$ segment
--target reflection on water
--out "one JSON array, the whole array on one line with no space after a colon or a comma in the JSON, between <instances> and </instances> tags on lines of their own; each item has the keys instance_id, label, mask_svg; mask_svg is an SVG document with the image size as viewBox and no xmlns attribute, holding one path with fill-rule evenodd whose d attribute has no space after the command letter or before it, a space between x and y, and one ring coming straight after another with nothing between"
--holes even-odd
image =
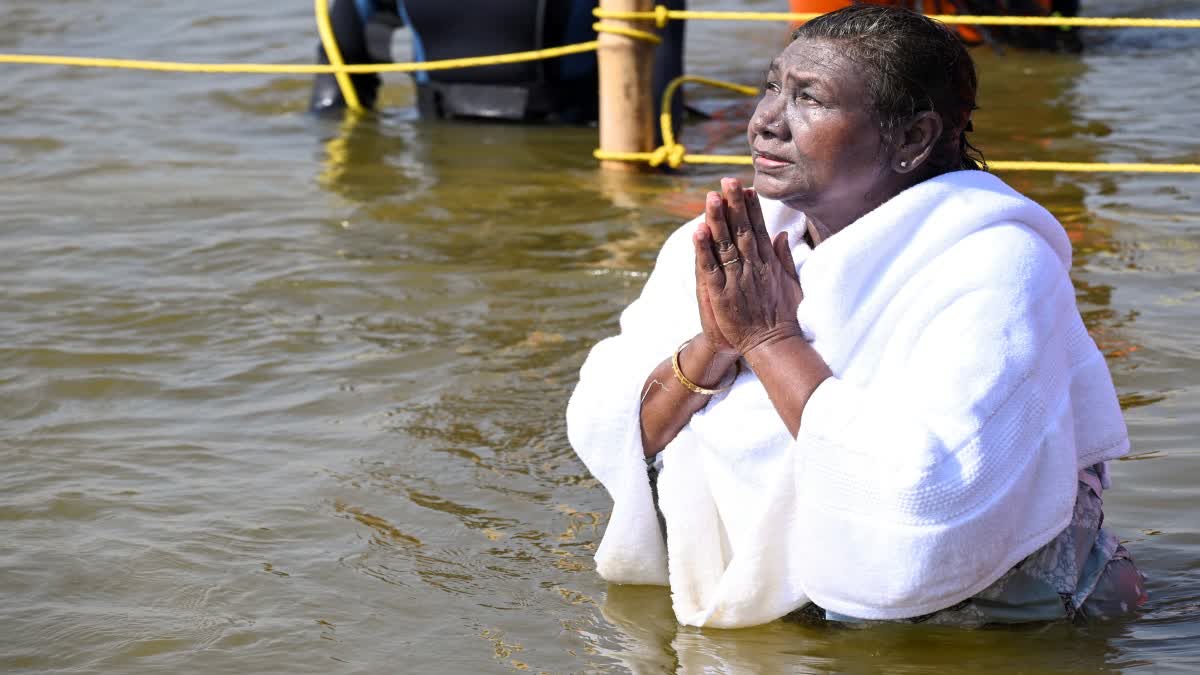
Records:
<instances>
[{"instance_id":1,"label":"reflection on water","mask_svg":"<svg viewBox=\"0 0 1200 675\"><path fill-rule=\"evenodd\" d=\"M1079 628L1065 625L998 627L973 631L937 626L889 625L866 628L832 624L815 625L784 621L752 629L729 631L677 627L671 618L669 594L662 588L611 586L601 610L606 621L620 628L624 638L609 654L632 672L728 673L929 672L1116 672L1136 664L1112 645L1131 631L1124 625L1102 625Z\"/></svg>"},{"instance_id":2,"label":"reflection on water","mask_svg":"<svg viewBox=\"0 0 1200 675\"><path fill-rule=\"evenodd\" d=\"M304 79L217 78L15 69L0 107L0 250L0 426L0 522L1 671L488 672L856 672L1194 670L1200 666L1200 535L1195 518L1200 401L1200 198L1192 177L1014 174L1005 177L1059 216L1076 248L1072 275L1087 325L1109 359L1136 449L1111 467L1117 488L1106 494L1108 525L1122 533L1150 580L1151 603L1139 620L1120 625L963 631L907 626L861 629L781 623L739 632L679 629L664 588L605 587L591 561L610 503L568 448L561 413L587 348L615 329L618 312L637 294L664 237L694 212L725 169L699 166L677 174L614 178L594 170L594 129L420 123L402 79L391 79L385 112L341 121L306 117ZM993 159L1200 162L1190 91L1200 31L1092 34L1083 57L977 51L984 86L976 142ZM79 0L67 14L30 0L12 0L0 8L0 44L7 50L164 57L198 61L307 59L313 45L307 9L219 1L199 16L191 5L125 8ZM780 41L772 26L697 24L690 28L692 70L753 83ZM690 100L720 116L687 129L682 142L710 153L741 153L746 102L698 90ZM1112 14L1187 16L1187 7L1157 0L1114 0Z\"/></svg>"}]
</instances>

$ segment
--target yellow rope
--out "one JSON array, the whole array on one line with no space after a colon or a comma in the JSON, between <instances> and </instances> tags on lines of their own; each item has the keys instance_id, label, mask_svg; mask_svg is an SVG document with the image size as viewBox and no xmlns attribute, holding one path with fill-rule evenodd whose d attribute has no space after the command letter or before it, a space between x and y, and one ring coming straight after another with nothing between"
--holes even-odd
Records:
<instances>
[{"instance_id":1,"label":"yellow rope","mask_svg":"<svg viewBox=\"0 0 1200 675\"><path fill-rule=\"evenodd\" d=\"M661 99L660 128L664 144L653 151L648 162L653 168L665 163L672 168L678 168L688 156L684 147L675 141L671 111L671 103L677 89L685 82L697 83L737 92L749 96L759 94L759 88L695 75L682 75L671 80L665 88Z\"/></svg>"},{"instance_id":2,"label":"yellow rope","mask_svg":"<svg viewBox=\"0 0 1200 675\"><path fill-rule=\"evenodd\" d=\"M664 89L661 100L660 128L665 145L671 146L675 144L671 114L671 103L676 90L685 82L696 83L737 92L749 96L756 96L759 92L759 88L695 75L682 75L672 79Z\"/></svg>"},{"instance_id":3,"label":"yellow rope","mask_svg":"<svg viewBox=\"0 0 1200 675\"><path fill-rule=\"evenodd\" d=\"M240 74L349 74L428 71L506 64L548 59L596 50L599 44L595 40L571 45L499 55L405 63L336 65L298 64L192 63L186 62L29 54L0 54L0 64L46 65L170 72ZM930 15L947 23L987 25L1010 25L1126 27L1200 28L1200 19L1184 19L1021 17ZM724 20L741 21L792 21L813 18L816 14L695 11L669 10L659 4L654 12L620 12L595 10L596 17L629 20L655 20L661 27L669 19ZM658 37L650 33L606 24L597 24L597 31L618 33L638 39L658 41ZM320 16L327 16L327 6L318 9L318 25L322 23ZM327 55L337 49L326 44Z\"/></svg>"},{"instance_id":4,"label":"yellow rope","mask_svg":"<svg viewBox=\"0 0 1200 675\"><path fill-rule=\"evenodd\" d=\"M1105 163L1014 161L988 161L988 167L1001 171L1051 171L1074 172L1114 172L1137 173L1200 173L1200 164L1163 164L1141 163Z\"/></svg>"},{"instance_id":5,"label":"yellow rope","mask_svg":"<svg viewBox=\"0 0 1200 675\"><path fill-rule=\"evenodd\" d=\"M334 74L345 103L351 111L360 112L362 107L349 74L342 69L345 64L329 16L327 0L314 0L315 15L319 36L330 65L338 69Z\"/></svg>"},{"instance_id":6,"label":"yellow rope","mask_svg":"<svg viewBox=\"0 0 1200 675\"><path fill-rule=\"evenodd\" d=\"M349 109L360 110L361 106L348 75L362 73L409 72L442 70L526 62L594 51L599 47L596 40L565 46L497 55L420 62L377 64L345 64L335 40L325 0L314 0L318 30L330 64L268 64L200 63L27 54L0 54L0 64L48 65L169 72L240 74L335 74ZM757 88L691 75L674 79L664 91L660 121L665 144L652 152L638 153L595 150L593 156L599 160L646 162L655 167L664 163L676 168L683 163L699 164L749 165L753 162L750 156L692 155L673 136L670 103L675 92L685 82L695 82L752 95L758 92ZM930 15L946 23L989 25L1200 28L1200 19L1016 17ZM1065 162L993 161L988 166L1001 171L1128 172L1135 173L1200 173L1200 164L1077 163ZM593 10L598 19L653 20L660 29L671 19L754 21L793 21L811 18L817 14L694 11L675 11L658 4L653 12L621 12ZM598 32L609 32L658 44L662 40L652 33L614 24L597 23L592 27Z\"/></svg>"},{"instance_id":7,"label":"yellow rope","mask_svg":"<svg viewBox=\"0 0 1200 675\"><path fill-rule=\"evenodd\" d=\"M1105 28L1200 28L1200 19L1163 19L1120 17L1087 17L960 15L926 15L947 24L1041 26ZM659 28L665 27L667 20L775 21L788 22L805 21L821 15L816 13L758 12L671 10L658 4L653 11L620 11L596 9L592 13L600 19L631 20L654 20Z\"/></svg>"},{"instance_id":8,"label":"yellow rope","mask_svg":"<svg viewBox=\"0 0 1200 675\"><path fill-rule=\"evenodd\" d=\"M617 24L598 23L593 24L592 29L599 33L604 32L616 34L656 44L661 44L661 38L653 33Z\"/></svg>"},{"instance_id":9,"label":"yellow rope","mask_svg":"<svg viewBox=\"0 0 1200 675\"><path fill-rule=\"evenodd\" d=\"M1150 173L1175 173L1200 174L1200 164L1109 163L1057 162L1029 161L988 161L988 168L1000 171L1040 171ZM747 155L696 155L684 154L680 160L687 164L752 165L752 158ZM655 152L614 152L597 149L593 153L594 159L601 160L643 162L650 163L655 157Z\"/></svg>"},{"instance_id":10,"label":"yellow rope","mask_svg":"<svg viewBox=\"0 0 1200 675\"><path fill-rule=\"evenodd\" d=\"M319 35L330 65L205 63L27 54L0 54L0 64L48 65L169 72L244 74L334 74L348 107L353 110L363 109L348 75L355 74L445 70L526 62L594 51L598 48L598 41L594 40L570 45L505 54L421 62L378 64L345 64L330 21L327 0L314 0L314 11ZM612 33L656 44L661 43L661 38L653 33L619 25L599 22L592 26L596 32Z\"/></svg>"},{"instance_id":11,"label":"yellow rope","mask_svg":"<svg viewBox=\"0 0 1200 675\"><path fill-rule=\"evenodd\" d=\"M595 51L599 43L595 40L572 45L500 55L448 59L436 61L380 64L349 64L339 67L333 65L303 64L188 63L182 62L27 54L0 54L0 64L49 65L170 72L238 74L334 74L341 72L349 74L443 70L514 63L554 58L567 55Z\"/></svg>"},{"instance_id":12,"label":"yellow rope","mask_svg":"<svg viewBox=\"0 0 1200 675\"><path fill-rule=\"evenodd\" d=\"M684 154L681 161L691 164L751 165L753 160L750 156L732 155L696 155ZM653 152L630 152L608 151L597 149L593 151L593 158L603 161L609 160L616 161L641 162L650 163L655 157L655 153L663 148L659 149Z\"/></svg>"}]
</instances>

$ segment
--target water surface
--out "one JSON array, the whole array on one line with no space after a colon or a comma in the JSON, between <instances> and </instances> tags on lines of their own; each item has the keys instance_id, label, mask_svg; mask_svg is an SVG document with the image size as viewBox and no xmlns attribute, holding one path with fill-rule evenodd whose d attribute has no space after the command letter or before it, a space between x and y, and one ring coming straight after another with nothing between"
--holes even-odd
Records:
<instances>
[{"instance_id":1,"label":"water surface","mask_svg":"<svg viewBox=\"0 0 1200 675\"><path fill-rule=\"evenodd\" d=\"M1200 180L1186 176L1010 174L1005 178L1053 210L1072 234L1080 307L1110 363L1133 437L1134 455L1113 465L1106 524L1120 532L1150 579L1151 603L1138 619L1127 624L970 631L905 627L839 631L780 624L733 632L676 628L663 589L606 587L591 563L610 502L567 445L562 411L583 357L640 289L659 245L728 170L710 167L625 181L599 173L590 157L595 130L420 123L405 78L389 78L385 113L353 124L309 118L305 78L179 75L4 66L0 104L0 411L0 672L799 672L1194 671L1200 668L1200 375ZM977 52L983 84L977 143L993 159L1200 162L1195 93L1200 31L1117 31L1091 34L1084 56ZM0 50L204 61L303 62L314 48L309 8L218 0L205 4L6 1L0 8ZM753 83L784 39L780 25L701 23L689 27L690 71ZM690 148L740 153L744 106L684 134ZM1194 16L1190 3L1120 0L1093 7L1113 15ZM698 91L692 101L711 111L739 102ZM764 0L739 5L768 11L782 6Z\"/></svg>"}]
</instances>

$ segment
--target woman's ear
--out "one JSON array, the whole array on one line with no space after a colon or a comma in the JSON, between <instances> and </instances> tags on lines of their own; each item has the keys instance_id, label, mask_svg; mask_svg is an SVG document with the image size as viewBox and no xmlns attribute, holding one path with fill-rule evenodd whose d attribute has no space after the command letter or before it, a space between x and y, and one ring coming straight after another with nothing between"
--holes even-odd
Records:
<instances>
[{"instance_id":1,"label":"woman's ear","mask_svg":"<svg viewBox=\"0 0 1200 675\"><path fill-rule=\"evenodd\" d=\"M912 172L927 161L943 131L941 116L932 111L924 111L914 115L900 131L900 142L893 156L893 170L901 174Z\"/></svg>"}]
</instances>

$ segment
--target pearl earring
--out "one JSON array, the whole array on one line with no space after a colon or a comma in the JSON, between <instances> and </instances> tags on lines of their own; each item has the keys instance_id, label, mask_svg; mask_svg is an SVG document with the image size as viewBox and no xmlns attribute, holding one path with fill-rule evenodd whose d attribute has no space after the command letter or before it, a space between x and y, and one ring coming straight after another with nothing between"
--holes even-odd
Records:
<instances>
[{"instance_id":1,"label":"pearl earring","mask_svg":"<svg viewBox=\"0 0 1200 675\"><path fill-rule=\"evenodd\" d=\"M906 168L908 164L909 163L905 160L902 160L900 163L900 167L902 168Z\"/></svg>"}]
</instances>

